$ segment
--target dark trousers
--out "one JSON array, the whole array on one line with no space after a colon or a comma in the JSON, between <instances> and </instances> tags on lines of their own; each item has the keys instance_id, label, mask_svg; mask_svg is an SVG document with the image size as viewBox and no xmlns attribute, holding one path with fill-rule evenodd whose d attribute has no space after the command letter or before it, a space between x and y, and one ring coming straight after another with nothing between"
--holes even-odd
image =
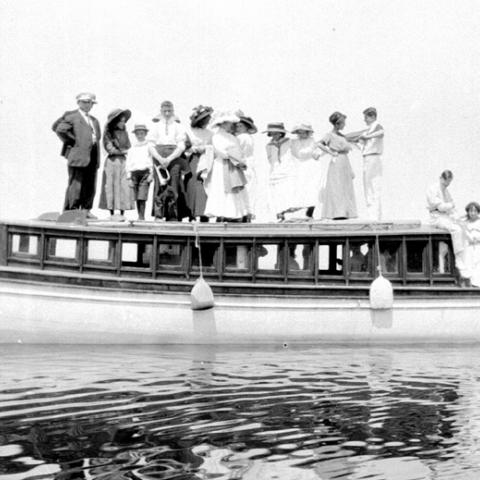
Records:
<instances>
[{"instance_id":1,"label":"dark trousers","mask_svg":"<svg viewBox=\"0 0 480 480\"><path fill-rule=\"evenodd\" d=\"M170 162L168 168L170 179L167 186L160 186L156 173L154 176L154 190L152 210L152 215L157 218L160 218L166 216L159 213L165 210L162 205L165 195L161 196L169 186L175 202L175 215L166 215L167 220L180 220L184 217L190 216L190 212L186 204L185 191L185 186L183 182L183 175L189 171L189 165L187 160L182 156Z\"/></svg>"},{"instance_id":2,"label":"dark trousers","mask_svg":"<svg viewBox=\"0 0 480 480\"><path fill-rule=\"evenodd\" d=\"M89 210L92 208L96 190L97 160L97 147L96 145L92 147L90 155L90 163L85 167L68 167L68 183L65 197L64 210L84 209Z\"/></svg>"}]
</instances>

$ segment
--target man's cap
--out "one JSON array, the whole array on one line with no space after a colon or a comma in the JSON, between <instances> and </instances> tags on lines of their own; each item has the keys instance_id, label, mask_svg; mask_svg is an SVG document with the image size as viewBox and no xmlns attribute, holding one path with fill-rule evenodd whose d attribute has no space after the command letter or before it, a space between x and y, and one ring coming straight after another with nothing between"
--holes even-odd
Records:
<instances>
[{"instance_id":1,"label":"man's cap","mask_svg":"<svg viewBox=\"0 0 480 480\"><path fill-rule=\"evenodd\" d=\"M96 99L96 95L92 93L88 92L81 92L83 93L79 93L76 97L77 102L80 101L89 101L93 103L97 103Z\"/></svg>"}]
</instances>

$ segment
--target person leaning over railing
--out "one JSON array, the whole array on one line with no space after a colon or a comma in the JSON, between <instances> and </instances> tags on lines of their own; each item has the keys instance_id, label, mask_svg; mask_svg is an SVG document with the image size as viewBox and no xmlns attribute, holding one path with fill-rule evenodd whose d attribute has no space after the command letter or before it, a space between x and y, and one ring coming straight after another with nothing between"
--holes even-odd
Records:
<instances>
[{"instance_id":1,"label":"person leaning over railing","mask_svg":"<svg viewBox=\"0 0 480 480\"><path fill-rule=\"evenodd\" d=\"M441 173L439 180L428 188L426 197L427 203L427 208L430 214L430 222L432 226L449 231L451 236L456 265L458 269L462 259L462 253L465 247L465 238L464 231L457 220L458 218L453 200L447 188L453 180L453 174L450 170L446 170ZM445 259L448 252L448 246L443 242L439 243L438 262L438 267L439 273L445 273Z\"/></svg>"}]
</instances>

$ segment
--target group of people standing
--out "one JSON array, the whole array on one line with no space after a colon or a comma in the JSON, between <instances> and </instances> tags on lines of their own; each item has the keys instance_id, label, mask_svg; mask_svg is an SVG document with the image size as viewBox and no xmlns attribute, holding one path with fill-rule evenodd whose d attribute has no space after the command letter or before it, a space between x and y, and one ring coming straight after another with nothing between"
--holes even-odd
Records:
<instances>
[{"instance_id":1,"label":"group of people standing","mask_svg":"<svg viewBox=\"0 0 480 480\"><path fill-rule=\"evenodd\" d=\"M78 109L66 112L53 124L53 129L63 142L62 153L68 160L68 181L64 210L83 209L89 217L95 194L96 176L100 161L100 141L106 153L99 207L108 211L116 218L123 218L125 210L137 208L139 220L144 220L149 188L153 182L152 216L156 219L209 221L213 216L218 221L251 221L255 216L258 191L256 166L261 155L254 151L254 135L258 130L252 118L241 112L216 112L209 106L199 105L193 109L188 127L184 127L176 116L172 102L164 100L149 129L146 124L136 124L130 132L127 125L132 113L127 109L115 109L109 114L102 136L99 122L89 113L97 99L93 93L82 93L77 96ZM334 128L318 141L314 139L312 126L306 123L295 126L289 134L282 122L269 123L265 132L270 137L265 149L269 165L268 184L269 207L281 221L286 214L304 209L307 218L332 219L356 218L357 212L353 183L353 173L348 154L355 145L362 150L364 161L364 189L369 217L378 221L381 217L381 184L384 129L378 124L376 109L371 107L363 112L367 129L344 135L346 115L336 111L328 118Z\"/></svg>"}]
</instances>

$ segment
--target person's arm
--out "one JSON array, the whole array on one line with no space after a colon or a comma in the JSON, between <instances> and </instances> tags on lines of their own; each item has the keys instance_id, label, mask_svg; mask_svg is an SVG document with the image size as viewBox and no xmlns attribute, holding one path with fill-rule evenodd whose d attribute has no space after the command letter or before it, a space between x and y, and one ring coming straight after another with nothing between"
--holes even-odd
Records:
<instances>
[{"instance_id":1,"label":"person's arm","mask_svg":"<svg viewBox=\"0 0 480 480\"><path fill-rule=\"evenodd\" d=\"M179 125L177 125L176 135L175 138L175 142L177 146L175 150L171 154L165 158L165 161L168 161L168 164L177 158L180 157L185 150L186 146L186 133L183 128Z\"/></svg>"},{"instance_id":2,"label":"person's arm","mask_svg":"<svg viewBox=\"0 0 480 480\"><path fill-rule=\"evenodd\" d=\"M381 125L377 125L373 132L369 133L366 133L367 131L360 136L360 139L369 140L367 139L382 137L384 136L384 130L382 126Z\"/></svg>"},{"instance_id":3,"label":"person's arm","mask_svg":"<svg viewBox=\"0 0 480 480\"><path fill-rule=\"evenodd\" d=\"M56 120L52 126L53 130L62 141L69 144L74 144L76 140L74 133L73 127L73 123L67 119L65 113L63 116Z\"/></svg>"},{"instance_id":4,"label":"person's arm","mask_svg":"<svg viewBox=\"0 0 480 480\"><path fill-rule=\"evenodd\" d=\"M440 212L445 213L449 213L454 210L454 206L453 202L445 202L438 187L430 187L427 192L427 198L428 210L433 211L437 210Z\"/></svg>"},{"instance_id":5,"label":"person's arm","mask_svg":"<svg viewBox=\"0 0 480 480\"><path fill-rule=\"evenodd\" d=\"M324 152L330 155L335 157L338 156L338 152L331 148L330 149L329 143L329 139L328 135L322 139L318 142L316 144L317 147Z\"/></svg>"},{"instance_id":6,"label":"person's arm","mask_svg":"<svg viewBox=\"0 0 480 480\"><path fill-rule=\"evenodd\" d=\"M125 153L124 151L119 148L118 149L118 144L117 142L109 133L105 132L103 138L103 144L106 151L108 155L124 155Z\"/></svg>"}]
</instances>

